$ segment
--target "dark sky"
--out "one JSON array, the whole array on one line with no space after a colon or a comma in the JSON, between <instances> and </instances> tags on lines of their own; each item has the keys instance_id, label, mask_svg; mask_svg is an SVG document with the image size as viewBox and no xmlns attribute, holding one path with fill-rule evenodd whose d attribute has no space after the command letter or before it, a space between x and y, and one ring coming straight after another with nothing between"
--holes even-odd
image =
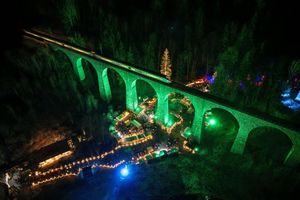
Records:
<instances>
[{"instance_id":1,"label":"dark sky","mask_svg":"<svg viewBox=\"0 0 300 200\"><path fill-rule=\"evenodd\" d=\"M6 49L12 48L16 48L20 43L21 39L21 31L23 27L30 26L31 22L31 21L35 21L37 18L32 15L34 12L30 11L30 5L25 3L24 1L8 0L10 1L5 1L5 4L3 3L2 2L0 14L1 30L1 41L0 39L1 45L1 52ZM28 14L28 13L32 13L32 14Z\"/></svg>"},{"instance_id":2,"label":"dark sky","mask_svg":"<svg viewBox=\"0 0 300 200\"><path fill-rule=\"evenodd\" d=\"M269 44L270 48L274 48L275 52L278 54L282 53L291 55L299 58L300 54L300 16L299 7L295 1L272 1L272 2L266 11L270 13L268 16L271 22L266 24L260 29L263 29L261 37L267 40Z\"/></svg>"},{"instance_id":3,"label":"dark sky","mask_svg":"<svg viewBox=\"0 0 300 200\"><path fill-rule=\"evenodd\" d=\"M275 56L284 55L288 55L294 57L299 57L300 53L300 16L299 8L295 1L278 1L266 0L266 7L263 11L263 16L259 16L256 40L265 41L270 54ZM9 48L16 48L20 41L20 32L22 28L34 26L43 20L42 16L39 16L35 2L38 0L32 0L20 1L10 0L5 2L6 5L2 4L1 9L1 30L2 34L1 41L1 50ZM239 21L242 23L251 16L252 17L255 4L254 1L230 0L220 1L221 12L216 10L211 2L217 0L204 0L207 8L205 11L208 17L225 16L235 21ZM117 3L114 9L114 12L119 12L119 15L126 20L126 14L135 10L148 9L148 1L138 0L125 0L123 1L116 1ZM181 6L179 0L171 1L172 0L167 0L164 7L166 13L172 20L176 21L176 12L171 11ZM192 2L190 8L193 9ZM232 5L238 5L235 7Z\"/></svg>"}]
</instances>

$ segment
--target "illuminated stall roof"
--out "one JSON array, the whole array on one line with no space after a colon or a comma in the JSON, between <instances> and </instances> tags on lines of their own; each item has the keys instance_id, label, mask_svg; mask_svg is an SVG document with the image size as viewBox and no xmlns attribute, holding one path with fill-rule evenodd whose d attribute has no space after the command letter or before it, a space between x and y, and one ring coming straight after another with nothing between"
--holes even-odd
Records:
<instances>
[{"instance_id":1,"label":"illuminated stall roof","mask_svg":"<svg viewBox=\"0 0 300 200\"><path fill-rule=\"evenodd\" d=\"M134 120L131 122L131 123L138 128L142 127L141 126L141 125L138 121Z\"/></svg>"}]
</instances>

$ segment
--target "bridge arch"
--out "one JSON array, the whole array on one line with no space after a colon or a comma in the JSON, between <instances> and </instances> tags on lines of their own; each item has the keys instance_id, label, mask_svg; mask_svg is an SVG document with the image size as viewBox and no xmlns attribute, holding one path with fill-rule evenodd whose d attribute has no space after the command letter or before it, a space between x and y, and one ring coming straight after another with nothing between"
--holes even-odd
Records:
<instances>
[{"instance_id":1,"label":"bridge arch","mask_svg":"<svg viewBox=\"0 0 300 200\"><path fill-rule=\"evenodd\" d=\"M82 94L86 97L86 101L85 103L87 111L91 111L96 108L97 110L99 104L98 103L100 99L98 79L96 66L93 65L95 64L88 59L89 58L81 57L73 57L74 61L75 72L76 72L79 78L80 82L78 86Z\"/></svg>"},{"instance_id":2,"label":"bridge arch","mask_svg":"<svg viewBox=\"0 0 300 200\"><path fill-rule=\"evenodd\" d=\"M146 98L157 98L157 92L153 86L152 84L145 80L141 79L137 79L132 82L131 86L133 89L135 88L137 92L138 102L139 103L140 103Z\"/></svg>"},{"instance_id":3,"label":"bridge arch","mask_svg":"<svg viewBox=\"0 0 300 200\"><path fill-rule=\"evenodd\" d=\"M194 121L196 124L195 119L195 109L194 105L189 97L183 93L179 92L175 92L169 93L169 94L165 96L168 106L168 110L169 114L168 118L169 123L171 124L175 122L173 118L177 118L176 116L180 115L180 117L183 121L181 126L186 127L192 128ZM175 119L178 120L180 119Z\"/></svg>"},{"instance_id":4,"label":"bridge arch","mask_svg":"<svg viewBox=\"0 0 300 200\"><path fill-rule=\"evenodd\" d=\"M122 75L119 71L109 67L107 67L103 69L101 73L101 77L99 81L102 81L103 85L103 93L105 94L100 94L108 101L109 101L113 99L119 103L124 102L123 99L125 99L125 98L127 94L125 87L126 85L126 81ZM114 90L111 88L116 87L119 89Z\"/></svg>"},{"instance_id":5,"label":"bridge arch","mask_svg":"<svg viewBox=\"0 0 300 200\"><path fill-rule=\"evenodd\" d=\"M224 152L229 152L237 136L240 126L238 119L229 111L222 108L214 107L208 110L205 110L202 120L202 125L201 132L202 134L200 143L202 147L208 150L216 149L217 148Z\"/></svg>"},{"instance_id":6,"label":"bridge arch","mask_svg":"<svg viewBox=\"0 0 300 200\"><path fill-rule=\"evenodd\" d=\"M78 58L76 62L77 62L77 67L78 65L80 70L81 68L81 77L80 79L84 87L87 88L91 89L93 94L98 94L98 82L97 71L94 65L88 60L84 58Z\"/></svg>"},{"instance_id":7,"label":"bridge arch","mask_svg":"<svg viewBox=\"0 0 300 200\"><path fill-rule=\"evenodd\" d=\"M83 61L84 59L85 61L91 63L82 57L75 54L72 54L72 52L66 51L60 48L59 48L52 46L51 46L56 54L61 54L65 55L68 59L69 63L70 62L75 73L79 78L81 81L85 79L85 73L83 67ZM92 66L94 67L93 64Z\"/></svg>"},{"instance_id":8,"label":"bridge arch","mask_svg":"<svg viewBox=\"0 0 300 200\"><path fill-rule=\"evenodd\" d=\"M142 79L139 78L135 79L130 79L129 77L129 84L127 90L130 95L127 100L129 109L135 110L137 109L139 104L145 99L147 98L149 99L154 98L158 98L158 92L153 84L149 81ZM154 108L154 109L156 113L157 104L156 104Z\"/></svg>"},{"instance_id":9,"label":"bridge arch","mask_svg":"<svg viewBox=\"0 0 300 200\"><path fill-rule=\"evenodd\" d=\"M63 50L59 48L53 48L54 55L56 62L57 60L62 70L65 70L65 72L72 76L74 75L74 77L78 78L77 75L78 75L77 70L74 64L74 59L67 53ZM64 66L67 65L69 66Z\"/></svg>"},{"instance_id":10,"label":"bridge arch","mask_svg":"<svg viewBox=\"0 0 300 200\"><path fill-rule=\"evenodd\" d=\"M245 148L245 153L252 155L254 162L259 162L259 163L268 161L271 162L283 163L287 160L289 155L293 149L295 142L291 136L285 132L279 129L268 126L261 126L253 129L249 132Z\"/></svg>"}]
</instances>

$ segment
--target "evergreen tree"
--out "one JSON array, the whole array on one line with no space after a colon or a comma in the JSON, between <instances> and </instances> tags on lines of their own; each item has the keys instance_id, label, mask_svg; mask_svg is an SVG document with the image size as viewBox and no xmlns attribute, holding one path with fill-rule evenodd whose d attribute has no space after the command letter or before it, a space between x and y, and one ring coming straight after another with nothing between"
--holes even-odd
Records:
<instances>
[{"instance_id":1,"label":"evergreen tree","mask_svg":"<svg viewBox=\"0 0 300 200\"><path fill-rule=\"evenodd\" d=\"M155 54L155 49L157 41L157 35L154 33L152 33L149 38L148 44L147 42L143 47L144 53L144 54L142 62L145 67L146 67L152 71L156 71L156 66L157 58Z\"/></svg>"},{"instance_id":2,"label":"evergreen tree","mask_svg":"<svg viewBox=\"0 0 300 200\"><path fill-rule=\"evenodd\" d=\"M171 62L168 49L166 48L162 57L161 68L160 73L161 71L161 74L165 75L169 80L171 79L172 71L171 66Z\"/></svg>"},{"instance_id":3,"label":"evergreen tree","mask_svg":"<svg viewBox=\"0 0 300 200\"><path fill-rule=\"evenodd\" d=\"M76 8L74 0L65 0L67 1L63 1L63 3L61 7L62 8L61 11L60 16L61 14L61 19L65 29L67 32L68 34L72 29L72 28L76 26L76 24L78 21L78 12Z\"/></svg>"},{"instance_id":4,"label":"evergreen tree","mask_svg":"<svg viewBox=\"0 0 300 200\"><path fill-rule=\"evenodd\" d=\"M71 43L80 47L86 47L86 43L87 43L85 38L79 33L76 32L72 35L74 36L71 36L69 40L70 40Z\"/></svg>"},{"instance_id":5,"label":"evergreen tree","mask_svg":"<svg viewBox=\"0 0 300 200\"><path fill-rule=\"evenodd\" d=\"M123 48L124 48L123 44L119 44L121 43L121 34L119 30L118 21L117 17L113 15L108 15L105 21L104 22L102 35L103 41L103 51L113 53L109 55L112 56L120 55L120 51L118 52L117 52L120 47Z\"/></svg>"},{"instance_id":6,"label":"evergreen tree","mask_svg":"<svg viewBox=\"0 0 300 200\"><path fill-rule=\"evenodd\" d=\"M289 69L289 76L290 80L293 76L300 74L300 60L294 60L290 66Z\"/></svg>"}]
</instances>

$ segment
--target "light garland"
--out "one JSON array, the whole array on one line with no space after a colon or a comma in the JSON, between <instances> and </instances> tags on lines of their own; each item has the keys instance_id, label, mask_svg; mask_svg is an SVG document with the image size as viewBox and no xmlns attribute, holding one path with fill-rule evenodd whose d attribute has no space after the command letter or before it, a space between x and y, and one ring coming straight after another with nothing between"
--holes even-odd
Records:
<instances>
[{"instance_id":1,"label":"light garland","mask_svg":"<svg viewBox=\"0 0 300 200\"><path fill-rule=\"evenodd\" d=\"M183 149L194 154L196 152L194 150L190 148L185 144L189 143L185 140L183 143Z\"/></svg>"},{"instance_id":2,"label":"light garland","mask_svg":"<svg viewBox=\"0 0 300 200\"><path fill-rule=\"evenodd\" d=\"M143 138L128 142L122 144L116 147L115 149L118 149L124 147L134 146L139 144L144 143L148 141L153 139L153 136L151 135L147 136L146 136Z\"/></svg>"},{"instance_id":3,"label":"light garland","mask_svg":"<svg viewBox=\"0 0 300 200\"><path fill-rule=\"evenodd\" d=\"M149 141L148 140L154 139L152 135L148 135L150 136L146 136L143 138L128 142L117 146L112 150L104 153L97 156L93 156L81 159L81 160L74 161L70 163L63 165L60 166L56 168L49 169L46 171L36 171L34 172L34 176L38 177L41 176L45 176L52 173L57 172L59 172L68 169L72 169L76 166L84 164L89 162L90 161L94 161L105 158L107 156L111 154L114 154L116 150L121 149L119 148L133 146ZM32 174L29 174L29 176L32 176Z\"/></svg>"},{"instance_id":4,"label":"light garland","mask_svg":"<svg viewBox=\"0 0 300 200\"><path fill-rule=\"evenodd\" d=\"M108 152L106 152L97 156L93 156L89 157L79 160L63 165L60 166L56 168L48 169L48 170L43 172L41 171L35 171L34 175L37 176L44 176L51 173L61 171L65 169L72 169L74 166L79 165L86 163L90 161L94 161L98 159L102 159L107 156L115 153L115 149ZM33 174L29 174L30 177Z\"/></svg>"},{"instance_id":5,"label":"light garland","mask_svg":"<svg viewBox=\"0 0 300 200\"><path fill-rule=\"evenodd\" d=\"M180 115L174 113L170 113L172 114L178 118L181 119L173 124L172 125L171 127L166 127L165 125L161 124L162 131L163 130L164 130L169 134L171 134L174 128L179 125L183 123L184 120L183 119Z\"/></svg>"},{"instance_id":6,"label":"light garland","mask_svg":"<svg viewBox=\"0 0 300 200\"><path fill-rule=\"evenodd\" d=\"M201 84L205 83L205 80L202 78L199 79L190 83L186 84L187 87L191 87L195 85L196 84Z\"/></svg>"},{"instance_id":7,"label":"light garland","mask_svg":"<svg viewBox=\"0 0 300 200\"><path fill-rule=\"evenodd\" d=\"M137 137L144 134L144 130L142 129L143 130L137 133L135 133L129 134L125 136L119 140L118 139L118 143L123 144L127 143L125 140L131 137L135 137L139 138Z\"/></svg>"},{"instance_id":8,"label":"light garland","mask_svg":"<svg viewBox=\"0 0 300 200\"><path fill-rule=\"evenodd\" d=\"M79 172L75 173L67 172L68 173L58 175L58 176L51 177L40 181L34 182L33 181L31 185L33 186L37 186L41 184L53 181L59 179L70 176L76 176L80 173Z\"/></svg>"},{"instance_id":9,"label":"light garland","mask_svg":"<svg viewBox=\"0 0 300 200\"><path fill-rule=\"evenodd\" d=\"M92 165L92 168L96 168L96 167L108 169L113 169L117 167L125 162L125 160L123 160L119 161L120 162L113 164L115 165L101 164L96 164Z\"/></svg>"},{"instance_id":10,"label":"light garland","mask_svg":"<svg viewBox=\"0 0 300 200\"><path fill-rule=\"evenodd\" d=\"M82 170L82 168L79 168L76 173L74 172L68 172L55 176L41 180L34 182L32 182L31 186L37 186L41 184L49 182L60 179L65 177L72 176L78 176L79 174ZM121 160L113 165L105 164L94 164L90 167L95 168L97 167L102 168L109 169L113 169L126 162L124 161L126 160Z\"/></svg>"},{"instance_id":11,"label":"light garland","mask_svg":"<svg viewBox=\"0 0 300 200\"><path fill-rule=\"evenodd\" d=\"M45 171L36 171L33 173L29 173L29 177L34 180L31 185L35 186L52 181L63 178L69 176L77 176L82 170L82 168L91 166L91 168L98 168L96 167L107 169L113 169L126 162L122 160L114 164L99 164L94 162L100 160L111 154L113 154L118 150L124 147L128 147L137 145L148 141L153 139L153 135L145 135L143 128L141 131L127 135L121 140L118 141L120 144L110 151L94 156L84 158L67 163L58 167L49 169ZM153 155L152 154L154 150L152 148L152 151L148 151L147 154L138 157L137 160L144 159L149 155ZM121 119L116 121L120 121L131 116L133 113L126 111ZM125 139L131 137L136 137L136 139L132 141L124 141ZM143 113L147 110L146 106L142 106L142 110L139 114ZM148 103L153 104L156 104L156 99L154 98ZM47 165L40 165L37 167L41 168ZM135 160L134 156L131 160ZM50 175L53 177L46 177ZM138 138L142 136L142 138Z\"/></svg>"},{"instance_id":12,"label":"light garland","mask_svg":"<svg viewBox=\"0 0 300 200\"><path fill-rule=\"evenodd\" d=\"M143 155L136 158L134 158L132 159L137 161L137 162L141 160L145 160L146 162L146 157L149 156L154 157L152 155L152 151L151 153L148 153Z\"/></svg>"}]
</instances>

